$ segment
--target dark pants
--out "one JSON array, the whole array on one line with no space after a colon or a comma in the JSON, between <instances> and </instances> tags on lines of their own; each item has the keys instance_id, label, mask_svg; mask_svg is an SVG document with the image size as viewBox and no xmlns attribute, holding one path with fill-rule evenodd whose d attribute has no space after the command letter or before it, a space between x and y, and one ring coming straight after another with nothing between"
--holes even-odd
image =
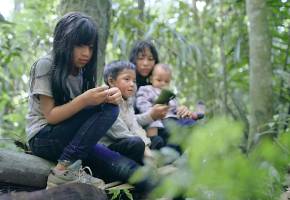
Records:
<instances>
[{"instance_id":1,"label":"dark pants","mask_svg":"<svg viewBox=\"0 0 290 200\"><path fill-rule=\"evenodd\" d=\"M136 136L137 137L132 137L120 139L116 142L108 146L111 150L118 152L123 155L135 161L140 164L143 164L144 153L145 149L145 144L141 138Z\"/></svg>"},{"instance_id":2,"label":"dark pants","mask_svg":"<svg viewBox=\"0 0 290 200\"><path fill-rule=\"evenodd\" d=\"M159 135L159 129L158 131L158 135L149 137L151 141L150 149L155 149L159 150L160 149L166 145L165 143L165 139Z\"/></svg>"},{"instance_id":3,"label":"dark pants","mask_svg":"<svg viewBox=\"0 0 290 200\"><path fill-rule=\"evenodd\" d=\"M80 159L92 169L94 176L102 177L105 180L112 181L116 180L123 181L127 181L132 174L141 166L136 162L124 156L101 145L97 144L98 140L103 136L112 125L117 118L119 111L117 106L110 104L103 104L96 106L87 108L81 111L72 117L56 125L47 125L35 136L28 142L34 155L53 161L62 160L67 160L73 162L76 160ZM135 185L137 186L144 187L149 187L148 181L144 180Z\"/></svg>"},{"instance_id":4,"label":"dark pants","mask_svg":"<svg viewBox=\"0 0 290 200\"><path fill-rule=\"evenodd\" d=\"M100 138L104 136L107 131L112 125L115 121L118 115L118 107L112 104L102 104L97 106L91 107L84 109L70 118L58 124L54 125L48 125L43 128L37 135L32 138L29 142L32 152L36 155L52 161L65 160L73 162L79 159L83 160L87 159L89 153L93 146L97 143Z\"/></svg>"},{"instance_id":5,"label":"dark pants","mask_svg":"<svg viewBox=\"0 0 290 200\"><path fill-rule=\"evenodd\" d=\"M182 119L170 118L166 118L168 119L163 120L163 125L164 123L165 128L158 128L158 135L150 137L151 141L151 145L150 148L153 149L159 149L166 146L174 149L180 153L182 153L181 147L180 146L176 144L172 144L168 143L168 142L170 135L170 131L166 126L167 123L174 123L178 126L185 127L190 127L196 124L196 122L195 120L186 118Z\"/></svg>"},{"instance_id":6,"label":"dark pants","mask_svg":"<svg viewBox=\"0 0 290 200\"><path fill-rule=\"evenodd\" d=\"M92 156L84 163L89 166L90 166L94 175L102 179L106 182L119 181L127 182L133 173L137 171L140 167L140 165L117 152L113 151L109 149L105 146L101 144L96 144L93 149ZM138 182L133 184L136 190L141 193L146 193L152 190L158 183L150 177L145 177L144 179Z\"/></svg>"}]
</instances>

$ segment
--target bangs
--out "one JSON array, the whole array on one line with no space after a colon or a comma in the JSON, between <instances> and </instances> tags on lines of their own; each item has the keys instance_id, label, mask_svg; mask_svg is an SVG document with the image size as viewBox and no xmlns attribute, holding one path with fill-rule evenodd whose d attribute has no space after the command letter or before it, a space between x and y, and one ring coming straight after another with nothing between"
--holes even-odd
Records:
<instances>
[{"instance_id":1,"label":"bangs","mask_svg":"<svg viewBox=\"0 0 290 200\"><path fill-rule=\"evenodd\" d=\"M155 48L152 43L148 42L142 42L137 48L137 53L136 57L138 57L139 52L140 53L144 55L145 55L146 49L148 49L153 57L155 61L155 63L158 63L159 62L158 55L158 54Z\"/></svg>"},{"instance_id":2,"label":"bangs","mask_svg":"<svg viewBox=\"0 0 290 200\"><path fill-rule=\"evenodd\" d=\"M144 54L146 49L150 49L148 50L152 51L151 46L149 44L145 43L141 43L137 48L137 53L141 53Z\"/></svg>"},{"instance_id":3,"label":"bangs","mask_svg":"<svg viewBox=\"0 0 290 200\"><path fill-rule=\"evenodd\" d=\"M140 55L140 53L144 55L146 51L146 49L148 49L156 61L155 51L154 53L155 50L152 44L148 42L142 42L137 46L136 51L137 55L136 55L137 57L139 53Z\"/></svg>"},{"instance_id":4,"label":"bangs","mask_svg":"<svg viewBox=\"0 0 290 200\"><path fill-rule=\"evenodd\" d=\"M130 53L129 58L130 62L131 62L136 65L136 63L138 56L139 53L144 54L147 48L148 49L149 49L155 61L155 64L159 62L158 53L154 45L149 41L143 40L145 41L140 41L136 42Z\"/></svg>"},{"instance_id":5,"label":"bangs","mask_svg":"<svg viewBox=\"0 0 290 200\"><path fill-rule=\"evenodd\" d=\"M97 39L97 30L95 25L91 23L88 19L84 18L78 22L78 26L77 31L75 34L75 45L79 46L82 45L96 45L95 43Z\"/></svg>"}]
</instances>

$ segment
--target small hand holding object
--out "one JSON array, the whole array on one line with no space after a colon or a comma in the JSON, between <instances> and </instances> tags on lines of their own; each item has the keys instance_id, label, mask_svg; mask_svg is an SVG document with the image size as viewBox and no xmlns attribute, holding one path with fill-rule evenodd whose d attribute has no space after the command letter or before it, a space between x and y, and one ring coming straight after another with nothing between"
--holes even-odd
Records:
<instances>
[{"instance_id":1,"label":"small hand holding object","mask_svg":"<svg viewBox=\"0 0 290 200\"><path fill-rule=\"evenodd\" d=\"M102 103L106 100L107 96L107 92L108 86L102 86L94 88L93 88L86 91L82 94L81 95L81 96L83 99L84 104L87 106L93 105L97 105Z\"/></svg>"},{"instance_id":2,"label":"small hand holding object","mask_svg":"<svg viewBox=\"0 0 290 200\"><path fill-rule=\"evenodd\" d=\"M177 115L179 118L183 118L190 117L192 116L192 112L185 106L183 105L177 108Z\"/></svg>"},{"instance_id":3,"label":"small hand holding object","mask_svg":"<svg viewBox=\"0 0 290 200\"><path fill-rule=\"evenodd\" d=\"M122 95L120 90L118 89L120 88L115 87L110 88L108 89L108 93L106 101L108 103L116 104L116 105L120 103L122 99Z\"/></svg>"},{"instance_id":4,"label":"small hand holding object","mask_svg":"<svg viewBox=\"0 0 290 200\"><path fill-rule=\"evenodd\" d=\"M151 108L150 113L150 114L153 120L163 119L166 115L169 109L169 106L168 105L160 104L156 104Z\"/></svg>"}]
</instances>

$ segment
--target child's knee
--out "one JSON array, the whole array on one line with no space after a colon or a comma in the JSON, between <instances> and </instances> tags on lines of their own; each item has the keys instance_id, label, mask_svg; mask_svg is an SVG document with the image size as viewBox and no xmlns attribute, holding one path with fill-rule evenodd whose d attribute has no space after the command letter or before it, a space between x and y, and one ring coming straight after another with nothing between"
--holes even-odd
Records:
<instances>
[{"instance_id":1,"label":"child's knee","mask_svg":"<svg viewBox=\"0 0 290 200\"><path fill-rule=\"evenodd\" d=\"M153 149L159 149L165 146L165 142L163 138L159 136L153 136L149 138L151 139L151 144L150 148Z\"/></svg>"},{"instance_id":2,"label":"child's knee","mask_svg":"<svg viewBox=\"0 0 290 200\"><path fill-rule=\"evenodd\" d=\"M112 104L104 104L102 105L103 107L103 111L109 114L111 118L115 121L117 118L119 114L119 109L118 105Z\"/></svg>"},{"instance_id":3,"label":"child's knee","mask_svg":"<svg viewBox=\"0 0 290 200\"><path fill-rule=\"evenodd\" d=\"M143 140L139 137L131 137L130 140L130 144L132 145L129 145L137 151L140 152L144 152L145 148L145 144Z\"/></svg>"}]
</instances>

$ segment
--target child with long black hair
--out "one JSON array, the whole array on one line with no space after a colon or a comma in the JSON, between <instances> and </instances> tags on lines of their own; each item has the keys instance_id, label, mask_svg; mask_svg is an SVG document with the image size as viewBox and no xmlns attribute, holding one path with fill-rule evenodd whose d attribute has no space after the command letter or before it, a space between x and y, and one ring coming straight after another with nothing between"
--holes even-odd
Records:
<instances>
[{"instance_id":1,"label":"child with long black hair","mask_svg":"<svg viewBox=\"0 0 290 200\"><path fill-rule=\"evenodd\" d=\"M149 78L153 70L155 65L159 63L159 59L158 52L156 48L152 42L147 40L140 40L142 41L137 41L132 48L130 52L129 59L136 67L136 82L138 90L140 86L144 86L150 84Z\"/></svg>"},{"instance_id":2,"label":"child with long black hair","mask_svg":"<svg viewBox=\"0 0 290 200\"><path fill-rule=\"evenodd\" d=\"M131 160L101 145L97 144L98 140L105 135L107 131L112 125L118 116L119 110L117 105L122 97L119 89L115 87L109 89L105 86L96 86L96 67L98 44L98 36L97 27L94 21L89 17L76 11L65 15L59 20L55 28L54 33L53 48L51 54L36 61L32 67L30 77L29 104L29 111L27 117L28 122L26 129L30 146L33 154L52 161L57 161L57 165L52 169L48 177L47 187L51 187L70 182L82 182L92 184L101 188L104 186L104 182L100 179L95 178L89 175L82 170L82 163L89 165L94 175L97 175L110 181L118 180L127 181L132 174L138 169L138 164Z\"/></svg>"}]
</instances>

